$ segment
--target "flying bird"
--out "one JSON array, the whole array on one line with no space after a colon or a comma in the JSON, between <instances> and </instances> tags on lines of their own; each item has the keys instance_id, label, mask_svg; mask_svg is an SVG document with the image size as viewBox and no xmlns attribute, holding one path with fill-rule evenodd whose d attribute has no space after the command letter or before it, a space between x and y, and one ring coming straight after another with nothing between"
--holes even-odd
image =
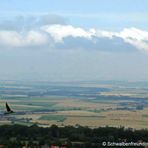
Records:
<instances>
[{"instance_id":1,"label":"flying bird","mask_svg":"<svg viewBox=\"0 0 148 148\"><path fill-rule=\"evenodd\" d=\"M5 114L10 114L15 112L10 108L10 107L6 101L6 110Z\"/></svg>"}]
</instances>

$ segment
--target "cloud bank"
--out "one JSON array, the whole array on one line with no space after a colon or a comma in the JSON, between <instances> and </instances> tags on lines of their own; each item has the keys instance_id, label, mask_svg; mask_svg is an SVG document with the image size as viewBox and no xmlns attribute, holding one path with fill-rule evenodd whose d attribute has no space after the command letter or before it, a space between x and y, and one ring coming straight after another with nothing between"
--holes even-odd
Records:
<instances>
[{"instance_id":1,"label":"cloud bank","mask_svg":"<svg viewBox=\"0 0 148 148\"><path fill-rule=\"evenodd\" d=\"M120 52L137 51L148 52L148 32L137 28L125 28L118 32L113 32L104 30L100 30L95 28L86 29L72 26L67 24L65 19L63 19L57 16L50 15L46 15L46 16L38 18L34 17L25 18L19 17L14 21L9 23L6 21L0 23L0 50L8 48L10 49L21 48L29 49L32 48L36 48L57 49L65 49L74 50L78 49L87 50L95 50L107 52L113 52L111 51ZM25 22L29 22L29 24L25 26Z\"/></svg>"}]
</instances>

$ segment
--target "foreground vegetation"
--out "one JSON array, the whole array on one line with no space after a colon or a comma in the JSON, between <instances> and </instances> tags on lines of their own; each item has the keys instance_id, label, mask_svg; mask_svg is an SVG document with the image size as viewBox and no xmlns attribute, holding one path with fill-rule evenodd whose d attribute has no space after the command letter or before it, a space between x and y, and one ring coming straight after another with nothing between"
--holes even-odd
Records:
<instances>
[{"instance_id":1,"label":"foreground vegetation","mask_svg":"<svg viewBox=\"0 0 148 148\"><path fill-rule=\"evenodd\" d=\"M43 147L43 145L49 145L47 146L56 145L65 145L65 146L70 148L74 147L81 148L90 148L103 147L101 142L124 142L137 142L141 141L144 142L148 142L148 130L146 129L140 130L126 129L122 127L118 128L112 127L101 127L93 129L87 127L83 127L78 125L75 127L72 126L60 127L53 125L50 127L45 128L41 127L36 126L38 125L33 125L29 127L28 126L16 125L2 125L4 126L0 126L0 145L4 145L4 147L8 148L12 147L17 148L27 145L31 147Z\"/></svg>"}]
</instances>

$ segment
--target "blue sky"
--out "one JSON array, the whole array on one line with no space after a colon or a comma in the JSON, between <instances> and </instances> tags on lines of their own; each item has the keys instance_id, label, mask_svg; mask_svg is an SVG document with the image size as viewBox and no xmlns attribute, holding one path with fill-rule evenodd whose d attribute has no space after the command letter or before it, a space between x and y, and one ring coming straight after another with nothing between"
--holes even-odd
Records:
<instances>
[{"instance_id":1,"label":"blue sky","mask_svg":"<svg viewBox=\"0 0 148 148\"><path fill-rule=\"evenodd\" d=\"M108 29L120 29L123 27L133 27L133 26L142 28L146 29L147 28L146 23L148 23L148 21L146 18L148 14L148 4L147 0L93 0L77 0L73 1L65 0L37 0L39 1L33 0L6 0L0 2L0 11L1 17L9 17L13 15L15 16L20 15L29 15L27 14L34 15L51 14L55 14L63 16L68 18L70 22L74 25L86 27L98 27Z\"/></svg>"},{"instance_id":2,"label":"blue sky","mask_svg":"<svg viewBox=\"0 0 148 148\"><path fill-rule=\"evenodd\" d=\"M148 12L148 0L77 0L73 1L67 0L5 0L0 2L0 63L1 71L0 75L1 79L49 80L47 81L54 80L58 81L62 80L66 81L85 80L148 80L148 71L147 67L148 63Z\"/></svg>"},{"instance_id":3,"label":"blue sky","mask_svg":"<svg viewBox=\"0 0 148 148\"><path fill-rule=\"evenodd\" d=\"M111 13L109 12L118 13L126 12L128 13L140 11L138 12L147 12L147 6L148 2L145 0L108 0L103 0L105 1L99 0L77 0L73 1L65 0L58 1L60 0L37 0L39 1L33 0L4 0L6 1L1 1L1 11L5 11L10 12L14 11L15 12L58 12L70 12L77 13L75 12L84 13L90 13L103 12L107 13L105 12Z\"/></svg>"}]
</instances>

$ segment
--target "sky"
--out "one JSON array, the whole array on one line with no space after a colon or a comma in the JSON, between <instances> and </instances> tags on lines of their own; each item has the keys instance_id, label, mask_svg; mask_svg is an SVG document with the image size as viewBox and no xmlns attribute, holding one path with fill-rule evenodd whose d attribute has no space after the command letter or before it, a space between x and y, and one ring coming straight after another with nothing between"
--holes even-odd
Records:
<instances>
[{"instance_id":1,"label":"sky","mask_svg":"<svg viewBox=\"0 0 148 148\"><path fill-rule=\"evenodd\" d=\"M63 81L70 81L111 80L148 81L148 24L148 1L146 0L74 0L16 0L6 0L4 1L0 1L0 80L16 80Z\"/></svg>"}]
</instances>

